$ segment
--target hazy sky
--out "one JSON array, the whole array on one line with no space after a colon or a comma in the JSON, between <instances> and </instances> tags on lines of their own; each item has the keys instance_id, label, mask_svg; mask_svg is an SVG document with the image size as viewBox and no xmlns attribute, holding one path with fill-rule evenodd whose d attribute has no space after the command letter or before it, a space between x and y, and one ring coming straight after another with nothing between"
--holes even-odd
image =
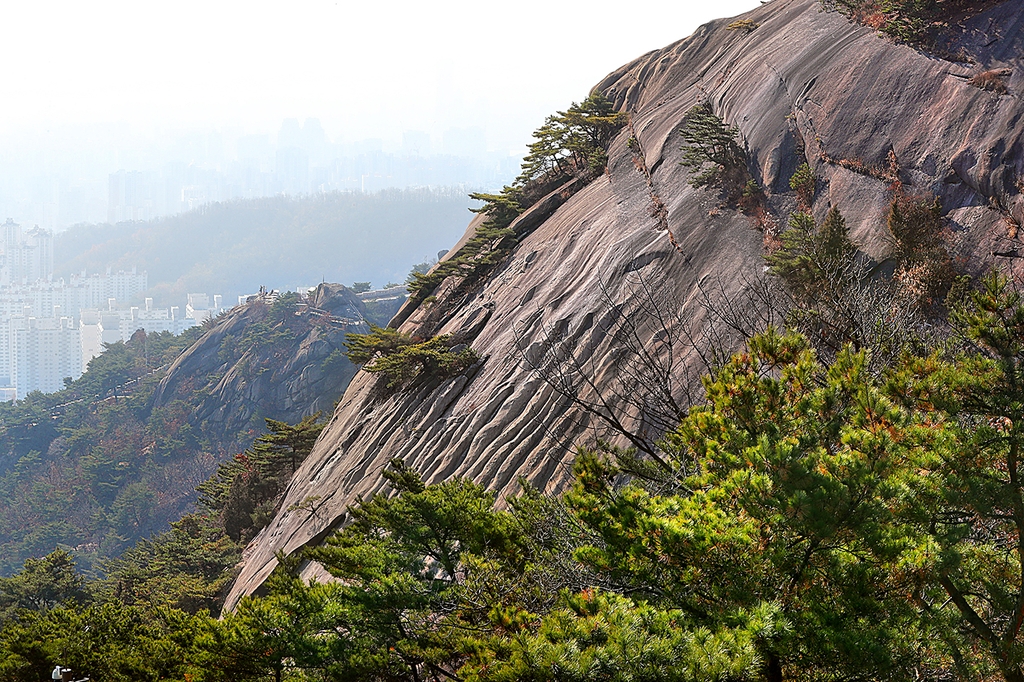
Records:
<instances>
[{"instance_id":1,"label":"hazy sky","mask_svg":"<svg viewBox=\"0 0 1024 682\"><path fill-rule=\"evenodd\" d=\"M182 0L67 2L7 2L4 12L4 69L0 70L0 133L123 121L136 131L228 127L244 132L276 131L285 117L319 117L331 137L349 140L371 137L392 138L411 128L437 134L450 127L484 126L493 148L515 146L552 111L582 97L606 73L637 56L688 35L704 21L753 9L759 0L588 2L549 0L402 2L383 0L356 3L343 0L238 1Z\"/></svg>"}]
</instances>

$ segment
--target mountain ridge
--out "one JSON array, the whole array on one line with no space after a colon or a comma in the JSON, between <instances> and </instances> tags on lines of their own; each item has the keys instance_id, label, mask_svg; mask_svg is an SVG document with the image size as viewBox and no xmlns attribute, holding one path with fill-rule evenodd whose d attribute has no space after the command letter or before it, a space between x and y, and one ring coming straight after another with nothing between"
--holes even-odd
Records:
<instances>
[{"instance_id":1,"label":"mountain ridge","mask_svg":"<svg viewBox=\"0 0 1024 682\"><path fill-rule=\"evenodd\" d=\"M376 375L357 373L314 449L292 479L277 517L249 546L225 608L257 590L277 564L277 552L288 554L319 541L345 520L348 505L381 489L380 470L396 457L433 482L464 475L500 492L515 490L520 475L544 491L557 490L568 478L575 445L604 438L626 445L601 415L583 408L586 403L625 413L625 428L657 437L653 415L629 410L630 374L617 333L629 319L637 346L655 349L672 376L693 377L703 365L696 346L666 344L665 338L700 335L708 326L707 295L741 305L765 269L763 252L798 202L788 180L803 161L809 164L820 186L811 209L819 217L836 205L845 213L853 240L869 258L884 264L893 250L885 226L895 187L941 197L947 247L964 273L979 274L998 261L1020 273L1019 261L999 255L1021 252L1016 229L1024 219L1021 82L1024 29L1009 1L965 21L949 44L975 54L975 64L947 61L892 41L837 14L820 12L817 0L775 0L740 17L755 27L736 31L731 20L711 22L686 39L647 54L610 74L596 86L631 120L609 146L607 171L566 199L549 217L522 236L506 262L443 316L409 302L392 323L410 335L450 334L464 339L483 359L459 377L424 384L409 394L381 394ZM760 224L689 182L678 135L689 110L704 102L739 133L750 174L765 191L765 216ZM679 302L668 327L645 312L645 292L665 292ZM576 395L561 390L549 372L567 359L588 376ZM992 68L1009 69L1006 95L971 85L976 74ZM741 338L719 327L727 351L737 348ZM692 386L682 379L670 388L681 403ZM448 281L435 294L442 301L457 288ZM299 513L294 505L316 498L315 510ZM978 41L987 31L1000 37L990 45ZM323 575L309 564L305 576Z\"/></svg>"}]
</instances>

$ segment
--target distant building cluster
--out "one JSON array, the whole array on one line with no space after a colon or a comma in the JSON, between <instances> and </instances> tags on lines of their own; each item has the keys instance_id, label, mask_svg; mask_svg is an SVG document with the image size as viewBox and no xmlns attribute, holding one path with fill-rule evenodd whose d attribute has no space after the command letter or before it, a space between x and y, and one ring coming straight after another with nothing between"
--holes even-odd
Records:
<instances>
[{"instance_id":1,"label":"distant building cluster","mask_svg":"<svg viewBox=\"0 0 1024 682\"><path fill-rule=\"evenodd\" d=\"M22 399L32 391L51 392L63 389L66 379L76 380L85 370L89 362L103 351L104 345L128 340L139 328L151 333L164 331L177 334L221 313L221 296L210 297L206 294L189 294L183 311L178 305L165 309L155 309L151 298L146 298L143 306L129 306L131 302L140 298L149 287L146 272L124 272L74 275L68 280L53 278L53 236L49 231L36 227L22 232L21 226L8 219L2 226L0 249L0 400Z\"/></svg>"},{"instance_id":2,"label":"distant building cluster","mask_svg":"<svg viewBox=\"0 0 1024 682\"><path fill-rule=\"evenodd\" d=\"M3 238L4 250L0 262L0 286L7 286L33 282L47 277L53 271L53 240L52 233L37 226L23 233L18 225L9 218L3 225Z\"/></svg>"}]
</instances>

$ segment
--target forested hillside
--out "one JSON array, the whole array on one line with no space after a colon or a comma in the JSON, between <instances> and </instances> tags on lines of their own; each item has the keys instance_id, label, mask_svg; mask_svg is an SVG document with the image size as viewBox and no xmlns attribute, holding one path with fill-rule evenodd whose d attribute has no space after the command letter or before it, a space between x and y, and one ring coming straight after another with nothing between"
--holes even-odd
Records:
<instances>
[{"instance_id":1,"label":"forested hillside","mask_svg":"<svg viewBox=\"0 0 1024 682\"><path fill-rule=\"evenodd\" d=\"M148 222L74 226L55 239L55 273L65 277L84 269L91 273L107 268L147 270L156 305L181 305L187 292L222 294L229 303L239 295L255 292L262 285L281 290L314 285L320 282L369 282L379 288L390 282L403 283L408 272L416 264L435 258L438 251L449 247L462 232L472 203L462 190L386 190L375 194L335 193L294 198L285 196L211 204L189 213Z\"/></svg>"},{"instance_id":2,"label":"forested hillside","mask_svg":"<svg viewBox=\"0 0 1024 682\"><path fill-rule=\"evenodd\" d=\"M346 332L368 330L361 301L341 285L323 285L308 298L286 295L273 302L258 300L181 335L137 333L128 343L116 343L91 362L87 372L61 392L46 395L35 393L16 403L0 403L0 575L12 572L28 557L40 557L59 545L73 551L80 568L88 571L180 518L197 501L196 489L221 463L248 448L265 429L265 417L299 422L304 416L331 409L356 369L341 354Z\"/></svg>"}]
</instances>

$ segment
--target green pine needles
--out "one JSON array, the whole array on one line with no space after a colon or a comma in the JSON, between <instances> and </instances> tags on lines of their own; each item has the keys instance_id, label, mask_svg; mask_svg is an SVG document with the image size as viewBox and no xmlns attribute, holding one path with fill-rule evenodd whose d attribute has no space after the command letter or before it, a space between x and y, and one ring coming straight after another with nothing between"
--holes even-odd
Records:
<instances>
[{"instance_id":1,"label":"green pine needles","mask_svg":"<svg viewBox=\"0 0 1024 682\"><path fill-rule=\"evenodd\" d=\"M215 475L197 487L200 497L200 504L219 519L229 537L236 542L246 542L270 522L276 509L278 497L298 467L311 450L324 426L318 412L295 425L272 419L266 419L267 433L256 438L251 448L220 465Z\"/></svg>"},{"instance_id":2,"label":"green pine needles","mask_svg":"<svg viewBox=\"0 0 1024 682\"><path fill-rule=\"evenodd\" d=\"M680 133L685 143L681 165L690 169L691 174L690 185L696 188L718 188L723 190L730 202L739 200L750 179L747 169L745 153L737 141L738 129L727 125L712 110L709 103L704 103L695 106L687 113Z\"/></svg>"},{"instance_id":3,"label":"green pine needles","mask_svg":"<svg viewBox=\"0 0 1024 682\"><path fill-rule=\"evenodd\" d=\"M794 293L809 292L819 289L826 277L835 277L850 266L856 253L856 248L850 239L845 220L838 208L832 207L821 225L816 225L813 215L803 212L796 212L791 215L787 229L780 235L781 247L765 256L771 272L782 279Z\"/></svg>"},{"instance_id":4,"label":"green pine needles","mask_svg":"<svg viewBox=\"0 0 1024 682\"><path fill-rule=\"evenodd\" d=\"M510 227L517 217L551 190L573 178L592 180L603 171L607 163L606 148L612 138L627 122L627 114L614 110L614 105L598 91L579 104L574 103L566 110L548 117L543 125L535 131L520 174L514 182L497 193L472 193L469 197L484 203L472 211L487 216L471 239L452 257L440 263L429 273L413 273L406 285L414 302L421 302L433 293L444 279L454 276L466 281L473 281L485 275L510 252L518 240Z\"/></svg>"},{"instance_id":5,"label":"green pine needles","mask_svg":"<svg viewBox=\"0 0 1024 682\"><path fill-rule=\"evenodd\" d=\"M627 122L627 114L615 111L612 103L598 91L580 103L573 103L567 110L548 117L543 126L533 133L535 141L529 145L529 153L524 160L521 173L515 183L521 187L548 176L567 178L575 176L594 176L603 171L607 161L606 147L612 138Z\"/></svg>"},{"instance_id":6,"label":"green pine needles","mask_svg":"<svg viewBox=\"0 0 1024 682\"><path fill-rule=\"evenodd\" d=\"M906 348L881 368L872 363L872 351L847 344L825 359L805 335L769 327L703 379L704 395L663 439L658 462L606 446L578 451L569 483L562 492L542 492L526 482L502 500L478 483L435 470L431 484L401 460L392 460L380 493L355 502L321 545L278 555L278 567L261 590L218 619L203 610L215 600L216 570L239 550L192 516L141 549L101 584L78 577L71 554L61 550L0 581L0 681L43 679L56 661L96 680L185 679L195 682L305 681L628 682L647 680L710 682L981 680L1024 681L1024 543L1024 484L1020 474L1024 432L1024 299L1014 280L994 272L962 295L949 318L955 337ZM356 359L394 357L418 343L396 332L379 330L378 338L352 344ZM291 470L290 449L305 450L311 437L272 424L264 440L280 470ZM824 253L845 250L835 213L828 229L802 217L794 221ZM313 560L335 577L333 581L305 580L299 568ZM287 509L316 513L315 496Z\"/></svg>"},{"instance_id":7,"label":"green pine needles","mask_svg":"<svg viewBox=\"0 0 1024 682\"><path fill-rule=\"evenodd\" d=\"M813 203L816 189L816 180L809 165L805 162L799 166L791 178L789 183L790 187L796 194L801 210L806 211L810 211Z\"/></svg>"},{"instance_id":8,"label":"green pine needles","mask_svg":"<svg viewBox=\"0 0 1024 682\"><path fill-rule=\"evenodd\" d=\"M432 294L440 283L452 275L465 280L474 280L484 275L500 262L516 243L515 234L508 226L524 211L521 190L507 186L498 194L472 193L469 197L485 202L483 207L470 210L486 215L486 220L475 230L474 234L453 257L442 261L427 273L412 273L405 286L413 299L420 302Z\"/></svg>"},{"instance_id":9,"label":"green pine needles","mask_svg":"<svg viewBox=\"0 0 1024 682\"><path fill-rule=\"evenodd\" d=\"M437 336L423 341L418 341L409 335L394 329L371 326L370 334L349 334L345 343L348 358L369 372L380 374L387 379L386 388L395 391L408 389L420 382L432 379L445 379L462 373L478 361L480 357L468 346L456 342L448 335Z\"/></svg>"}]
</instances>

